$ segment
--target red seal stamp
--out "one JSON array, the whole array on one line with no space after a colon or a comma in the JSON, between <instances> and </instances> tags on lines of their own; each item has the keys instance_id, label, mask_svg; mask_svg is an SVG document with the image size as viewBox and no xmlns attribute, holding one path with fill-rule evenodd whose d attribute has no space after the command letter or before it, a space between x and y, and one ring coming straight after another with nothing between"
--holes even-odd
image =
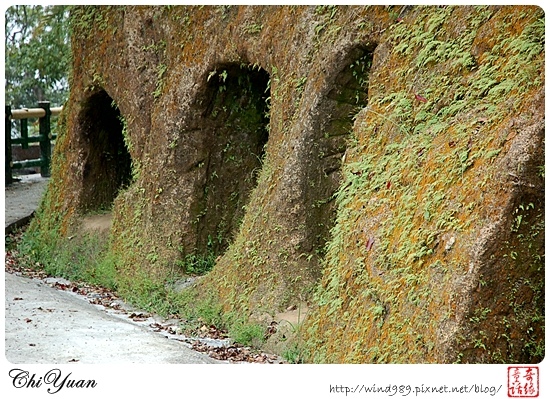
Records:
<instances>
[{"instance_id":1,"label":"red seal stamp","mask_svg":"<svg viewBox=\"0 0 550 399\"><path fill-rule=\"evenodd\" d=\"M508 397L515 398L534 398L539 396L539 368L531 366L510 366L508 369Z\"/></svg>"}]
</instances>

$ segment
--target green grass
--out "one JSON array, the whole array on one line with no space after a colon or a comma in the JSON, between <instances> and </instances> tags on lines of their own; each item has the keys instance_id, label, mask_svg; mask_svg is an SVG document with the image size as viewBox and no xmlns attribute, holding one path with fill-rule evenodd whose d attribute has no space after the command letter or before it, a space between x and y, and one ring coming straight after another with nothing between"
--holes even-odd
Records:
<instances>
[{"instance_id":1,"label":"green grass","mask_svg":"<svg viewBox=\"0 0 550 399\"><path fill-rule=\"evenodd\" d=\"M240 319L230 325L228 331L229 331L229 335L235 342L245 346L250 346L255 348L259 348L265 341L264 334L265 336L265 327L259 324L254 323L250 323Z\"/></svg>"},{"instance_id":2,"label":"green grass","mask_svg":"<svg viewBox=\"0 0 550 399\"><path fill-rule=\"evenodd\" d=\"M175 276L158 280L143 272L126 275L119 268L120 261L108 249L108 240L92 235L76 236L69 240L60 240L55 232L39 234L35 231L29 230L23 236L22 240L17 246L20 256L19 260L29 267L40 267L49 275L66 278L75 282L83 282L112 290L127 302L143 310L165 317L173 315L183 318L186 322L183 330L192 333L203 325L212 325L222 330L226 330L233 341L241 345L259 348L265 341L265 326L255 323L251 323L233 314L224 314L222 305L216 300L214 295L201 294L192 288L179 293L170 288ZM194 254L185 258L185 268L188 272L203 273L210 269L214 262L212 257L201 257ZM11 247L16 243L10 242Z\"/></svg>"},{"instance_id":3,"label":"green grass","mask_svg":"<svg viewBox=\"0 0 550 399\"><path fill-rule=\"evenodd\" d=\"M289 363L296 364L302 363L302 350L297 343L293 344L284 351L281 355L285 361Z\"/></svg>"},{"instance_id":4,"label":"green grass","mask_svg":"<svg viewBox=\"0 0 550 399\"><path fill-rule=\"evenodd\" d=\"M175 262L180 267L187 273L195 275L203 275L210 271L214 267L216 258L215 254L211 251L208 251L208 253L204 255L194 253L186 255L183 260Z\"/></svg>"}]
</instances>

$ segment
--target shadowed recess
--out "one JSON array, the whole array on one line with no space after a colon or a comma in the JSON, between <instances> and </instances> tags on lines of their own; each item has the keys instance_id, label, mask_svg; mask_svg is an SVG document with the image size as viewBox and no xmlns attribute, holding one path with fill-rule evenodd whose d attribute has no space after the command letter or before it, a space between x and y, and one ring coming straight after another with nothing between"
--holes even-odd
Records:
<instances>
[{"instance_id":1,"label":"shadowed recess","mask_svg":"<svg viewBox=\"0 0 550 399\"><path fill-rule=\"evenodd\" d=\"M318 106L318 119L314 121L315 138L308 157L313 161L307 171L307 182L310 186L305 189L310 211L307 216L308 220L308 232L309 238L307 242L310 247L305 249L320 257L324 256L325 246L334 223L336 213L335 194L341 182L341 171L342 161L349 142L355 116L363 108L367 106L368 100L368 85L374 47L361 47L357 46L350 49L342 59L340 70L329 84L328 90Z\"/></svg>"},{"instance_id":2,"label":"shadowed recess","mask_svg":"<svg viewBox=\"0 0 550 399\"><path fill-rule=\"evenodd\" d=\"M123 128L120 112L113 101L105 91L99 91L91 96L84 104L79 116L80 135L83 141L84 162L82 180L82 192L80 200L80 208L85 211L96 211L110 208L120 189L128 185L131 180L131 158L124 141Z\"/></svg>"},{"instance_id":3,"label":"shadowed recess","mask_svg":"<svg viewBox=\"0 0 550 399\"><path fill-rule=\"evenodd\" d=\"M204 136L203 143L203 158L199 164L200 183L198 187L197 200L194 207L197 232L197 252L218 255L225 251L237 230L244 215L244 207L247 203L252 190L256 185L257 176L261 168L265 145L268 141L269 109L269 75L265 70L241 64L220 65L208 75L206 102L203 115Z\"/></svg>"}]
</instances>

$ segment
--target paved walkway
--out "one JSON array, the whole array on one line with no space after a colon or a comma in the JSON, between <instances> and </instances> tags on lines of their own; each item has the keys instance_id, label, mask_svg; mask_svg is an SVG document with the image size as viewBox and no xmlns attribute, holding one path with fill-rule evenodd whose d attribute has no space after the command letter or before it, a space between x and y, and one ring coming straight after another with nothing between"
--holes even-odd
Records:
<instances>
[{"instance_id":1,"label":"paved walkway","mask_svg":"<svg viewBox=\"0 0 550 399\"><path fill-rule=\"evenodd\" d=\"M18 222L27 218L37 209L46 190L49 179L41 177L40 173L30 175L16 176L20 181L15 182L5 188L5 226L6 230Z\"/></svg>"},{"instance_id":2,"label":"paved walkway","mask_svg":"<svg viewBox=\"0 0 550 399\"><path fill-rule=\"evenodd\" d=\"M144 325L138 325L124 313L110 312L102 306L90 303L89 298L66 291L58 290L38 279L31 279L14 274L5 273L5 356L11 363L59 363L78 362L91 364L96 363L221 363L206 355L190 349L183 343L152 331L147 325L153 321L147 319ZM5 188L5 224L6 232L27 220L38 207L46 190L49 179L34 174L16 177L20 180Z\"/></svg>"},{"instance_id":3,"label":"paved walkway","mask_svg":"<svg viewBox=\"0 0 550 399\"><path fill-rule=\"evenodd\" d=\"M156 321L148 319L141 325L131 320L125 313L118 313L90 303L87 298L72 292L59 290L51 287L43 281L5 273L6 285L5 336L6 350L5 355L8 361L15 363L35 364L39 363L60 364L75 362L90 364L105 363L177 363L181 364L196 363L222 363L203 354L192 350L182 342L152 331L147 325Z\"/></svg>"}]
</instances>

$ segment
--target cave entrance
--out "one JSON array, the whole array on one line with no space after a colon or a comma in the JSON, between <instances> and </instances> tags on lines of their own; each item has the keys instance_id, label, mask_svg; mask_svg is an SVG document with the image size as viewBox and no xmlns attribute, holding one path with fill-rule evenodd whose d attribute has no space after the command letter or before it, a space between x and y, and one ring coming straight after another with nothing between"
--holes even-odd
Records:
<instances>
[{"instance_id":1,"label":"cave entrance","mask_svg":"<svg viewBox=\"0 0 550 399\"><path fill-rule=\"evenodd\" d=\"M226 250L237 231L244 215L244 207L248 202L250 193L256 185L257 176L261 168L269 130L269 74L263 69L240 64L224 64L216 67L208 76L206 107L203 115L204 137L203 145L205 157L201 165L201 183L199 189L198 202L195 207L197 228L197 251L213 256L218 256Z\"/></svg>"},{"instance_id":2,"label":"cave entrance","mask_svg":"<svg viewBox=\"0 0 550 399\"><path fill-rule=\"evenodd\" d=\"M131 158L125 143L123 133L123 124L120 112L111 98L105 91L101 90L93 94L84 102L79 117L80 136L82 140L82 149L84 154L83 161L82 189L79 203L81 210L85 212L110 210L119 190L129 184L132 176Z\"/></svg>"},{"instance_id":3,"label":"cave entrance","mask_svg":"<svg viewBox=\"0 0 550 399\"><path fill-rule=\"evenodd\" d=\"M368 83L374 48L375 47L354 47L342 58L341 67L329 84L316 112L320 116L314 120L314 144L309 151L308 157L311 167L307 168L306 177L306 187L308 210L307 223L308 246L305 250L315 256L320 263L324 256L326 244L330 236L330 231L334 225L336 214L335 194L340 186L342 176L341 172L342 160L350 140L355 115L368 104ZM321 272L319 267L319 278Z\"/></svg>"}]
</instances>

